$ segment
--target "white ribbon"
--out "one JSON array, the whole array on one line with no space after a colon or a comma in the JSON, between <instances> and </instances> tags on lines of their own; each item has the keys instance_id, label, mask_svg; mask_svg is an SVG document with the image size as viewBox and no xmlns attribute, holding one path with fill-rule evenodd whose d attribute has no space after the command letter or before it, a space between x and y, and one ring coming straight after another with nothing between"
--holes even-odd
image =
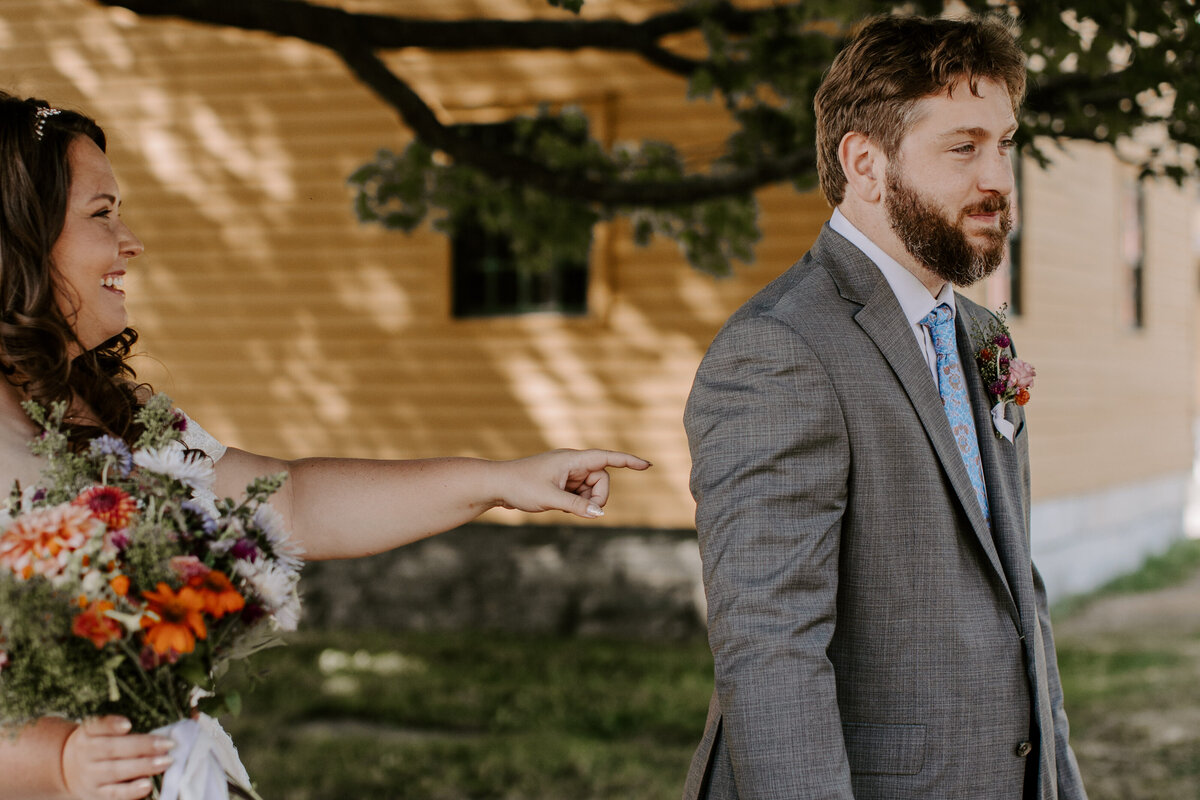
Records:
<instances>
[{"instance_id":1,"label":"white ribbon","mask_svg":"<svg viewBox=\"0 0 1200 800\"><path fill-rule=\"evenodd\" d=\"M997 432L1011 443L1013 439L1015 429L1013 423L1005 418L1005 409L1006 403L1002 401L996 404L991 410L992 419Z\"/></svg>"},{"instance_id":2,"label":"white ribbon","mask_svg":"<svg viewBox=\"0 0 1200 800\"><path fill-rule=\"evenodd\" d=\"M181 720L152 733L171 737L177 743L171 754L175 760L163 776L160 800L229 800L228 782L234 782L253 797L258 797L251 787L250 778L240 760L232 740L216 720L202 713L198 718Z\"/></svg>"}]
</instances>

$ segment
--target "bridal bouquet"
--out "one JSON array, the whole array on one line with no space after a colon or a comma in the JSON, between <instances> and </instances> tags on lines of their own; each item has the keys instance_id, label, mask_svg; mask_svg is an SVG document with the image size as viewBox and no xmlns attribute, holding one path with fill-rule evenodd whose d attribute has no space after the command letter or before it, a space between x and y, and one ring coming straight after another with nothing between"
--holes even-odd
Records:
<instances>
[{"instance_id":1,"label":"bridal bouquet","mask_svg":"<svg viewBox=\"0 0 1200 800\"><path fill-rule=\"evenodd\" d=\"M213 797L194 785L212 781L197 764L215 759L234 793L255 795L228 738L205 712L238 711L238 697L221 692L220 680L231 662L278 642L278 631L294 628L298 617L300 553L266 499L283 485L283 474L253 480L242 500L214 498L212 460L180 442L187 422L164 395L154 395L138 413L144 432L132 449L117 437L99 436L82 452L72 451L62 430L63 405L47 410L32 402L24 408L44 431L29 446L49 463L37 487L14 488L0 517L0 721L12 724L52 715L75 719L107 713L128 716L137 731L163 729L197 756L179 757L163 779L162 797Z\"/></svg>"}]
</instances>

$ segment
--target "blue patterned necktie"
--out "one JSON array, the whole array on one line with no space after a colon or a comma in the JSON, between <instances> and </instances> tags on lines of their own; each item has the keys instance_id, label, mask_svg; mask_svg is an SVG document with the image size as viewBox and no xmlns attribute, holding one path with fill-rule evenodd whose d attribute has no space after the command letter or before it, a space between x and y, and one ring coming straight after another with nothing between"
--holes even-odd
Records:
<instances>
[{"instance_id":1,"label":"blue patterned necktie","mask_svg":"<svg viewBox=\"0 0 1200 800\"><path fill-rule=\"evenodd\" d=\"M936 356L938 387L950 425L985 519L989 518L989 509L977 436L957 351L954 320L951 310L944 302L930 312L921 322L930 332Z\"/></svg>"}]
</instances>

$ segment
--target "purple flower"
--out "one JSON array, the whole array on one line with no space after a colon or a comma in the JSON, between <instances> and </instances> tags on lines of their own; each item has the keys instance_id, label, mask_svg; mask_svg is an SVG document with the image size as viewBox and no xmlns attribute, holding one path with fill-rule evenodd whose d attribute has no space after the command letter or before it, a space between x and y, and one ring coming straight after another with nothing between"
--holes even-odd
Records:
<instances>
[{"instance_id":1,"label":"purple flower","mask_svg":"<svg viewBox=\"0 0 1200 800\"><path fill-rule=\"evenodd\" d=\"M131 541L130 537L124 530L111 533L108 538L108 544L118 551L123 551L127 548Z\"/></svg>"},{"instance_id":2,"label":"purple flower","mask_svg":"<svg viewBox=\"0 0 1200 800\"><path fill-rule=\"evenodd\" d=\"M185 432L187 429L187 417L181 412L177 410L174 413L174 418L172 424L173 429L180 432Z\"/></svg>"},{"instance_id":3,"label":"purple flower","mask_svg":"<svg viewBox=\"0 0 1200 800\"><path fill-rule=\"evenodd\" d=\"M1002 333L995 335L992 341L996 346L1002 348L1007 347L1011 344L1010 338L1006 335Z\"/></svg>"},{"instance_id":4,"label":"purple flower","mask_svg":"<svg viewBox=\"0 0 1200 800\"><path fill-rule=\"evenodd\" d=\"M180 504L181 509L200 521L203 532L210 536L214 534L216 530L216 520L213 519L210 512L202 505L192 500L186 500Z\"/></svg>"},{"instance_id":5,"label":"purple flower","mask_svg":"<svg viewBox=\"0 0 1200 800\"><path fill-rule=\"evenodd\" d=\"M1009 358L1005 356L1000 356L999 363L1001 370L1007 370L1009 366L1010 362Z\"/></svg>"},{"instance_id":6,"label":"purple flower","mask_svg":"<svg viewBox=\"0 0 1200 800\"><path fill-rule=\"evenodd\" d=\"M242 620L247 624L252 624L266 616L266 610L260 605L256 603L250 602L246 604L241 613Z\"/></svg>"},{"instance_id":7,"label":"purple flower","mask_svg":"<svg viewBox=\"0 0 1200 800\"><path fill-rule=\"evenodd\" d=\"M162 660L151 646L145 646L139 654L139 663L143 670L148 672L156 669L161 665Z\"/></svg>"},{"instance_id":8,"label":"purple flower","mask_svg":"<svg viewBox=\"0 0 1200 800\"><path fill-rule=\"evenodd\" d=\"M988 387L988 391L993 395L998 397L1004 393L1007 387L1006 380L997 380Z\"/></svg>"},{"instance_id":9,"label":"purple flower","mask_svg":"<svg viewBox=\"0 0 1200 800\"><path fill-rule=\"evenodd\" d=\"M253 562L256 561L260 553L259 549L251 539L243 537L236 542L230 550L230 554L236 559Z\"/></svg>"},{"instance_id":10,"label":"purple flower","mask_svg":"<svg viewBox=\"0 0 1200 800\"><path fill-rule=\"evenodd\" d=\"M126 443L119 438L107 435L103 435L92 440L89 445L89 454L95 458L111 459L111 463L116 466L121 476L127 476L131 471L133 464L132 455Z\"/></svg>"},{"instance_id":11,"label":"purple flower","mask_svg":"<svg viewBox=\"0 0 1200 800\"><path fill-rule=\"evenodd\" d=\"M32 502L38 502L46 498L47 493L44 488L38 488L32 496Z\"/></svg>"}]
</instances>

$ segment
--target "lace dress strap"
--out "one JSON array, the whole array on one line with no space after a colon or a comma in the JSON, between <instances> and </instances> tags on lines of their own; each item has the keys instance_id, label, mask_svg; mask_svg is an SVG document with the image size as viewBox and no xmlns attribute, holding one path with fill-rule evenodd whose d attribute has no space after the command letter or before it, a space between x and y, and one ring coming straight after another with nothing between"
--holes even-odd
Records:
<instances>
[{"instance_id":1,"label":"lace dress strap","mask_svg":"<svg viewBox=\"0 0 1200 800\"><path fill-rule=\"evenodd\" d=\"M221 443L185 413L181 412L187 420L187 427L182 436L183 442L189 449L201 450L211 458L214 463L220 460L225 454L227 447Z\"/></svg>"}]
</instances>

